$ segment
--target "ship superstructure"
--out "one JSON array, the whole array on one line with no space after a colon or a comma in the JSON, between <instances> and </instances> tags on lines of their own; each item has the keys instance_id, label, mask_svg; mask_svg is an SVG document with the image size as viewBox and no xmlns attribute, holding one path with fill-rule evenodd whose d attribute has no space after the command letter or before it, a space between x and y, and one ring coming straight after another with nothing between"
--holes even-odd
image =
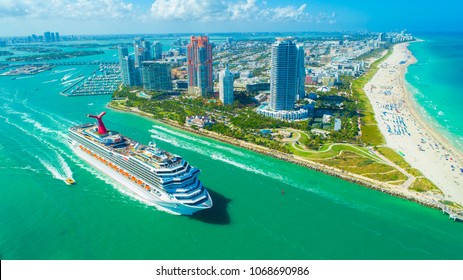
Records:
<instances>
[{"instance_id":1,"label":"ship superstructure","mask_svg":"<svg viewBox=\"0 0 463 280\"><path fill-rule=\"evenodd\" d=\"M200 170L192 166L179 156L160 149L152 142L147 145L143 145L115 131L107 130L102 121L104 112L97 116L90 115L86 116L98 119L98 125L92 124L84 124L69 128L69 142L71 147L80 157L141 197L161 209L174 214L190 215L200 210L212 207L212 201L208 192L198 178Z\"/></svg>"}]
</instances>

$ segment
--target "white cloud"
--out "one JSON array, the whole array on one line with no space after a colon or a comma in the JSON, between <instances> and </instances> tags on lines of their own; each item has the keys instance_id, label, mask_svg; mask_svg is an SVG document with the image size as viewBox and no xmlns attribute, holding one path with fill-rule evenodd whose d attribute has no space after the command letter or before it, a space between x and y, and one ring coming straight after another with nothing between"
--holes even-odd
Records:
<instances>
[{"instance_id":1,"label":"white cloud","mask_svg":"<svg viewBox=\"0 0 463 280\"><path fill-rule=\"evenodd\" d=\"M293 5L269 7L265 1L251 0L244 0L237 2L229 0L155 0L151 6L150 13L151 17L161 20L171 20L194 21L206 22L221 21L271 21L275 22L282 21L314 22L334 20L335 15L319 17L319 15L313 16L306 11L306 3L298 7Z\"/></svg>"},{"instance_id":2,"label":"white cloud","mask_svg":"<svg viewBox=\"0 0 463 280\"><path fill-rule=\"evenodd\" d=\"M152 5L150 11L152 16L159 19L168 20L181 20L185 19L196 21L210 21L224 16L221 13L226 6L224 1L216 0L217 1L201 0L156 0Z\"/></svg>"},{"instance_id":3,"label":"white cloud","mask_svg":"<svg viewBox=\"0 0 463 280\"><path fill-rule=\"evenodd\" d=\"M48 18L53 17L77 19L103 19L110 18L117 19L124 18L132 14L133 7L132 3L128 3L121 0L53 0L49 1L33 0L0 0L0 17L17 17L24 16L34 18Z\"/></svg>"}]
</instances>

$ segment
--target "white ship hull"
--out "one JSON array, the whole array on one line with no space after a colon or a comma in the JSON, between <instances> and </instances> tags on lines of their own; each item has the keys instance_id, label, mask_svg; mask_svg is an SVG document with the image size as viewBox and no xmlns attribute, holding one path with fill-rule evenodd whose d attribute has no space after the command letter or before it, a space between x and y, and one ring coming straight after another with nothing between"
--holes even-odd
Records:
<instances>
[{"instance_id":1,"label":"white ship hull","mask_svg":"<svg viewBox=\"0 0 463 280\"><path fill-rule=\"evenodd\" d=\"M70 148L81 158L111 178L120 185L136 195L143 200L153 205L158 209L176 215L191 215L196 212L205 208L203 207L196 207L183 204L174 197L164 192L157 192L157 194L153 191L149 191L109 167L83 151L79 148L79 144L75 141L71 139ZM208 200L211 201L209 194L208 195Z\"/></svg>"}]
</instances>

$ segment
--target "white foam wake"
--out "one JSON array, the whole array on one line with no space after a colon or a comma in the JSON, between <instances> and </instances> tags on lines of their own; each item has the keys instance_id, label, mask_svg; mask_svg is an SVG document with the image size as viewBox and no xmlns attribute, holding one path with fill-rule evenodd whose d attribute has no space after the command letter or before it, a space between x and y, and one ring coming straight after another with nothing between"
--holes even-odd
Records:
<instances>
[{"instance_id":1,"label":"white foam wake","mask_svg":"<svg viewBox=\"0 0 463 280\"><path fill-rule=\"evenodd\" d=\"M39 122L29 117L28 114L26 114L21 117L21 118L24 122L32 124L34 127L35 128L45 133L54 133L58 135L63 139L67 138L66 137L66 136L63 132L56 130L54 130L44 126Z\"/></svg>"},{"instance_id":2,"label":"white foam wake","mask_svg":"<svg viewBox=\"0 0 463 280\"><path fill-rule=\"evenodd\" d=\"M53 178L64 181L65 180L67 179L66 175L62 172L61 172L56 168L49 162L37 156L35 156L44 167L50 172L53 177Z\"/></svg>"},{"instance_id":3,"label":"white foam wake","mask_svg":"<svg viewBox=\"0 0 463 280\"><path fill-rule=\"evenodd\" d=\"M71 69L56 70L55 69L54 73L62 73L74 70L77 68L69 68Z\"/></svg>"},{"instance_id":4,"label":"white foam wake","mask_svg":"<svg viewBox=\"0 0 463 280\"><path fill-rule=\"evenodd\" d=\"M240 151L232 148L227 147L217 144L206 141L181 133L169 129L161 126L155 125L153 125L153 128L160 130L179 137L198 143L211 147L218 149L227 151L240 156L248 157L247 155ZM154 133L157 131L155 130L150 130L150 132Z\"/></svg>"},{"instance_id":5,"label":"white foam wake","mask_svg":"<svg viewBox=\"0 0 463 280\"><path fill-rule=\"evenodd\" d=\"M37 169L36 169L29 165L22 167L13 167L15 166L9 167L0 167L0 169L7 170L13 169L20 170L28 170L33 172L37 174L38 174L41 172Z\"/></svg>"},{"instance_id":6,"label":"white foam wake","mask_svg":"<svg viewBox=\"0 0 463 280\"><path fill-rule=\"evenodd\" d=\"M178 141L177 143L176 139L168 137L164 134L159 133L157 134L152 134L151 137L158 140L168 143L169 143L177 147L179 146Z\"/></svg>"},{"instance_id":7,"label":"white foam wake","mask_svg":"<svg viewBox=\"0 0 463 280\"><path fill-rule=\"evenodd\" d=\"M64 172L66 177L68 178L72 178L73 174L73 173L70 167L61 155L56 152L55 151L60 166Z\"/></svg>"},{"instance_id":8,"label":"white foam wake","mask_svg":"<svg viewBox=\"0 0 463 280\"><path fill-rule=\"evenodd\" d=\"M280 181L284 183L288 183L287 179L283 178L280 174L277 174L259 169L233 160L219 153L212 153L211 156L212 159L221 161L229 164L244 170L267 177Z\"/></svg>"},{"instance_id":9,"label":"white foam wake","mask_svg":"<svg viewBox=\"0 0 463 280\"><path fill-rule=\"evenodd\" d=\"M56 124L58 126L63 129L67 129L70 126L76 125L77 123L71 121L61 117L61 116L55 114L49 113L45 113L34 108L26 104L23 104L23 106L33 112L45 117L49 120ZM58 119L62 120L60 121L56 120Z\"/></svg>"}]
</instances>

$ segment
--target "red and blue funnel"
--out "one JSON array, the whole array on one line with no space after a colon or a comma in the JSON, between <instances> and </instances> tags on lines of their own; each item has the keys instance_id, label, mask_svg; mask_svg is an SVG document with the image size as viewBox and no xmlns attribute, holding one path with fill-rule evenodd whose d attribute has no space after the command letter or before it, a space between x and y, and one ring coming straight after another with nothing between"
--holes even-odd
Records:
<instances>
[{"instance_id":1,"label":"red and blue funnel","mask_svg":"<svg viewBox=\"0 0 463 280\"><path fill-rule=\"evenodd\" d=\"M102 118L106 113L107 112L103 112L96 116L94 115L87 114L87 117L89 117L97 119L98 123L98 133L102 135L107 133L108 132L102 120Z\"/></svg>"}]
</instances>

